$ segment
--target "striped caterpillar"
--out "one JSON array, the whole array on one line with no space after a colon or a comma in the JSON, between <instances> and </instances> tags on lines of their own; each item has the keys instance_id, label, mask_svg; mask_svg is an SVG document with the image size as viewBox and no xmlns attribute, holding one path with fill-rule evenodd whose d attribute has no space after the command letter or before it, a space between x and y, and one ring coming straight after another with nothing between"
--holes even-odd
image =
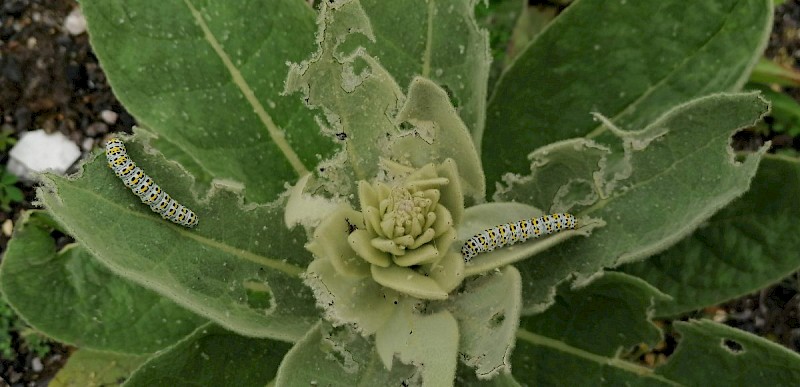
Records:
<instances>
[{"instance_id":1,"label":"striped caterpillar","mask_svg":"<svg viewBox=\"0 0 800 387\"><path fill-rule=\"evenodd\" d=\"M576 227L576 220L575 216L567 213L558 213L550 215L546 215L536 218L522 220L497 226L486 230L472 237L465 242L461 250L465 262L469 262L476 255L483 252L489 252L501 247L508 246L534 238L560 231L566 228L573 229Z\"/></svg>"},{"instance_id":2,"label":"striped caterpillar","mask_svg":"<svg viewBox=\"0 0 800 387\"><path fill-rule=\"evenodd\" d=\"M193 227L198 224L198 218L195 213L173 199L165 192L131 160L122 141L117 138L111 138L106 145L106 155L109 166L131 191L140 198L142 202L150 206L151 210L159 214L164 218L182 226Z\"/></svg>"}]
</instances>

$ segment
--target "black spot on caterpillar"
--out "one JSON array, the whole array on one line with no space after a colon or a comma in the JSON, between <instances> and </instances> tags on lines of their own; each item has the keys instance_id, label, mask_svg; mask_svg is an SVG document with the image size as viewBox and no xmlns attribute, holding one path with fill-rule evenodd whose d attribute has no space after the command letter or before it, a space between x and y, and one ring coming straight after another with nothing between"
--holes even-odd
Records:
<instances>
[{"instance_id":1,"label":"black spot on caterpillar","mask_svg":"<svg viewBox=\"0 0 800 387\"><path fill-rule=\"evenodd\" d=\"M567 213L558 213L550 215L545 215L541 217L531 219L527 219L501 225L485 230L467 240L462 247L461 251L465 261L468 262L479 253L492 251L497 248L512 245L519 242L523 242L531 238L536 238L566 229L574 229L576 226L576 220L575 216Z\"/></svg>"},{"instance_id":2,"label":"black spot on caterpillar","mask_svg":"<svg viewBox=\"0 0 800 387\"><path fill-rule=\"evenodd\" d=\"M106 145L106 155L109 166L128 188L155 212L159 214L164 218L177 224L191 228L198 224L198 218L195 213L173 199L165 192L131 160L122 141L116 138L111 138Z\"/></svg>"}]
</instances>

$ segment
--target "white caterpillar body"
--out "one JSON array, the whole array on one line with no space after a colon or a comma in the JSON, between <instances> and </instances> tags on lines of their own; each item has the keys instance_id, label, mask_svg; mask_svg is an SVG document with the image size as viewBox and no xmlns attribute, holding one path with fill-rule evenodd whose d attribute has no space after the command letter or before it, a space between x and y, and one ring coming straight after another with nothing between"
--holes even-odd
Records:
<instances>
[{"instance_id":1,"label":"white caterpillar body","mask_svg":"<svg viewBox=\"0 0 800 387\"><path fill-rule=\"evenodd\" d=\"M472 237L465 242L461 250L464 259L467 263L479 253L492 251L498 248L512 245L516 243L523 242L531 238L536 238L566 229L575 229L577 221L574 215L566 213L557 213L550 215L545 215L541 217L531 219L527 219L501 225L488 229Z\"/></svg>"},{"instance_id":2,"label":"white caterpillar body","mask_svg":"<svg viewBox=\"0 0 800 387\"><path fill-rule=\"evenodd\" d=\"M116 138L111 138L106 145L106 153L108 165L123 182L129 188L139 197L142 202L150 206L153 211L159 214L164 218L180 225L191 228L198 224L198 218L195 213L173 199L165 192L131 160L122 141Z\"/></svg>"}]
</instances>

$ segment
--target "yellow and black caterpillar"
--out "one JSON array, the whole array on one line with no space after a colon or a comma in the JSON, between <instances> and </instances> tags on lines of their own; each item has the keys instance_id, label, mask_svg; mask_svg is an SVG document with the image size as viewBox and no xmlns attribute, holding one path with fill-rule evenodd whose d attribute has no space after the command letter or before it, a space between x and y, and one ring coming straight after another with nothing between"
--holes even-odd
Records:
<instances>
[{"instance_id":1,"label":"yellow and black caterpillar","mask_svg":"<svg viewBox=\"0 0 800 387\"><path fill-rule=\"evenodd\" d=\"M193 227L198 224L198 218L195 213L173 199L165 192L131 160L122 141L117 138L111 138L106 145L106 155L109 166L124 183L129 188L146 204L155 212L159 214L164 218L182 226Z\"/></svg>"},{"instance_id":2,"label":"yellow and black caterpillar","mask_svg":"<svg viewBox=\"0 0 800 387\"><path fill-rule=\"evenodd\" d=\"M479 253L492 251L497 248L512 245L519 242L523 242L531 238L536 238L566 229L574 229L576 226L576 220L575 216L567 213L558 213L550 215L545 215L541 217L531 219L527 219L501 225L488 229L472 237L465 242L461 250L464 260L468 262Z\"/></svg>"}]
</instances>

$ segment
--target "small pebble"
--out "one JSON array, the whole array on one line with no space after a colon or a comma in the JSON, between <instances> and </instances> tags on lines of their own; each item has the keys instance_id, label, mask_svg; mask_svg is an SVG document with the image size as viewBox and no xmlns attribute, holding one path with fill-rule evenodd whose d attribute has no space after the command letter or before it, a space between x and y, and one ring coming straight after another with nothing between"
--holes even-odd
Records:
<instances>
[{"instance_id":1,"label":"small pebble","mask_svg":"<svg viewBox=\"0 0 800 387\"><path fill-rule=\"evenodd\" d=\"M2 232L5 236L9 237L12 235L13 229L13 221L10 219L6 219L3 223L1 227L2 228Z\"/></svg>"},{"instance_id":2,"label":"small pebble","mask_svg":"<svg viewBox=\"0 0 800 387\"><path fill-rule=\"evenodd\" d=\"M117 122L118 117L119 117L117 113L111 110L102 110L100 114L101 118L107 123L111 125L112 125Z\"/></svg>"},{"instance_id":3,"label":"small pebble","mask_svg":"<svg viewBox=\"0 0 800 387\"><path fill-rule=\"evenodd\" d=\"M64 27L70 34L74 36L79 35L85 32L87 24L84 16L80 8L76 8L66 17Z\"/></svg>"},{"instance_id":4,"label":"small pebble","mask_svg":"<svg viewBox=\"0 0 800 387\"><path fill-rule=\"evenodd\" d=\"M32 49L36 47L37 43L37 39L35 37L31 37L27 39L26 44L28 49Z\"/></svg>"},{"instance_id":5,"label":"small pebble","mask_svg":"<svg viewBox=\"0 0 800 387\"><path fill-rule=\"evenodd\" d=\"M92 138L88 137L82 141L82 142L81 146L84 151L88 151L87 152L92 150L94 144L94 140Z\"/></svg>"},{"instance_id":6,"label":"small pebble","mask_svg":"<svg viewBox=\"0 0 800 387\"><path fill-rule=\"evenodd\" d=\"M100 134L104 134L108 132L108 127L105 123L101 122L94 122L87 127L85 131L88 136L95 137Z\"/></svg>"},{"instance_id":7,"label":"small pebble","mask_svg":"<svg viewBox=\"0 0 800 387\"><path fill-rule=\"evenodd\" d=\"M31 361L31 367L33 371L37 373L41 372L44 368L41 359L38 357L34 357Z\"/></svg>"}]
</instances>

